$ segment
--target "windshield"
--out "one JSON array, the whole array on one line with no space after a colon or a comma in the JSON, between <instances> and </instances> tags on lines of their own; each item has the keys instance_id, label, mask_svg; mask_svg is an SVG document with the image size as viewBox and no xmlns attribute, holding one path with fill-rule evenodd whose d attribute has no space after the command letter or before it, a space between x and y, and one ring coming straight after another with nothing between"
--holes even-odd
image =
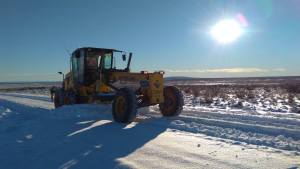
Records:
<instances>
[{"instance_id":1,"label":"windshield","mask_svg":"<svg viewBox=\"0 0 300 169\"><path fill-rule=\"evenodd\" d=\"M121 70L125 70L127 67L128 62L128 58L123 58L123 53L121 52L107 52L107 53L96 51L89 51L85 60L86 64L86 69L100 69L107 70L112 69Z\"/></svg>"},{"instance_id":2,"label":"windshield","mask_svg":"<svg viewBox=\"0 0 300 169\"><path fill-rule=\"evenodd\" d=\"M113 67L114 69L125 70L127 68L127 64L128 58L126 58L125 62L122 57L122 54L124 53L118 52L114 52L114 57L113 64L114 62Z\"/></svg>"},{"instance_id":3,"label":"windshield","mask_svg":"<svg viewBox=\"0 0 300 169\"><path fill-rule=\"evenodd\" d=\"M101 58L101 54L99 52L89 51L87 54L86 60L86 64L87 68L91 69L95 69L99 68L100 64L99 65Z\"/></svg>"},{"instance_id":4,"label":"windshield","mask_svg":"<svg viewBox=\"0 0 300 169\"><path fill-rule=\"evenodd\" d=\"M102 65L104 69L111 69L112 67L112 53L107 53L95 51L89 51L86 58L86 63L87 69L98 69L102 67Z\"/></svg>"}]
</instances>

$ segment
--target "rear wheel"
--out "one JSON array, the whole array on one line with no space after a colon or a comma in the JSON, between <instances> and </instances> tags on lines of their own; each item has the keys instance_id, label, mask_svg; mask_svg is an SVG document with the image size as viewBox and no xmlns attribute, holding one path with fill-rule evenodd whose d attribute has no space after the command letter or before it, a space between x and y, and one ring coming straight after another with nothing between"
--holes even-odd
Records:
<instances>
[{"instance_id":1,"label":"rear wheel","mask_svg":"<svg viewBox=\"0 0 300 169\"><path fill-rule=\"evenodd\" d=\"M64 91L62 89L58 89L55 91L54 98L54 104L55 108L57 108L63 106L64 102Z\"/></svg>"},{"instance_id":2,"label":"rear wheel","mask_svg":"<svg viewBox=\"0 0 300 169\"><path fill-rule=\"evenodd\" d=\"M135 119L137 112L137 105L136 96L134 92L128 88L122 88L118 91L117 91L116 95L112 104L112 109L113 117L116 122L127 123L131 122Z\"/></svg>"},{"instance_id":3,"label":"rear wheel","mask_svg":"<svg viewBox=\"0 0 300 169\"><path fill-rule=\"evenodd\" d=\"M183 106L183 96L180 90L177 88L173 86L168 86L164 87L164 103L159 104L159 107L161 112L163 116L177 116L182 112Z\"/></svg>"},{"instance_id":4,"label":"rear wheel","mask_svg":"<svg viewBox=\"0 0 300 169\"><path fill-rule=\"evenodd\" d=\"M66 91L64 94L64 103L70 105L78 103L78 100L76 95L74 91L73 93L72 89L71 91Z\"/></svg>"}]
</instances>

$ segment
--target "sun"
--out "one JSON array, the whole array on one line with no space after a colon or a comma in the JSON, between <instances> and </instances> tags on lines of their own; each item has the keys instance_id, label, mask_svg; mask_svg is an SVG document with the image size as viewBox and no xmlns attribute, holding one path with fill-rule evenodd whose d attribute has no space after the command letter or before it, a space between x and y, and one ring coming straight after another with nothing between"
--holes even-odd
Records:
<instances>
[{"instance_id":1,"label":"sun","mask_svg":"<svg viewBox=\"0 0 300 169\"><path fill-rule=\"evenodd\" d=\"M218 41L219 43L226 44L230 43L236 40L240 37L243 32L243 28L242 27L236 20L232 19L225 19L218 22L218 23L211 28L210 33L214 39Z\"/></svg>"}]
</instances>

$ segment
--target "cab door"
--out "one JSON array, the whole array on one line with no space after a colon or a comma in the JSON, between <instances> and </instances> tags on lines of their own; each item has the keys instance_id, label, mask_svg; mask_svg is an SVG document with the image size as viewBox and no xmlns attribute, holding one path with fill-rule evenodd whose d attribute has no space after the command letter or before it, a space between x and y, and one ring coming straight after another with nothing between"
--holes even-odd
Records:
<instances>
[{"instance_id":1,"label":"cab door","mask_svg":"<svg viewBox=\"0 0 300 169\"><path fill-rule=\"evenodd\" d=\"M77 83L78 84L82 84L84 80L84 52L83 50L79 50L74 53L73 53L71 61L72 63L72 70L73 80L76 86Z\"/></svg>"},{"instance_id":2,"label":"cab door","mask_svg":"<svg viewBox=\"0 0 300 169\"><path fill-rule=\"evenodd\" d=\"M112 70L113 62L113 58L112 53L106 53L104 54L103 54L101 58L100 67L101 81L105 83L109 82L108 81L109 72Z\"/></svg>"}]
</instances>

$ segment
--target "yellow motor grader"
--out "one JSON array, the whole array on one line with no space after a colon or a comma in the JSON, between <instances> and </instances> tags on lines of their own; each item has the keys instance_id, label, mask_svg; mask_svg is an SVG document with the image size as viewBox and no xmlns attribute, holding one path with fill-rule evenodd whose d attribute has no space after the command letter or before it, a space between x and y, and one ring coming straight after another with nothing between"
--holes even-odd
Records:
<instances>
[{"instance_id":1,"label":"yellow motor grader","mask_svg":"<svg viewBox=\"0 0 300 169\"><path fill-rule=\"evenodd\" d=\"M133 121L137 114L137 109L143 107L150 106L158 104L161 112L163 116L176 116L181 113L183 104L183 97L181 92L174 86L164 86L163 76L165 72L159 71L151 73L144 71L134 73L130 72L130 65L132 57L132 53L128 54L124 51L112 49L86 47L82 48L78 48L72 53L70 61L70 71L63 79L62 87L55 90L54 101L55 108L65 105L91 103L112 103L112 113L115 121L123 123L128 123Z\"/></svg>"}]
</instances>

